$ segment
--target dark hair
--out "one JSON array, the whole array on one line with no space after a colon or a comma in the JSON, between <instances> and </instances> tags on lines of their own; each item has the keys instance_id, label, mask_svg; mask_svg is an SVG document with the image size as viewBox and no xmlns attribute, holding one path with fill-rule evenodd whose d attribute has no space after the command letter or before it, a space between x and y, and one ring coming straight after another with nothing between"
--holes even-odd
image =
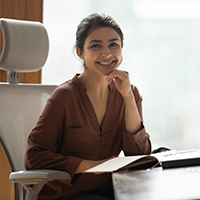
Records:
<instances>
[{"instance_id":1,"label":"dark hair","mask_svg":"<svg viewBox=\"0 0 200 200\"><path fill-rule=\"evenodd\" d=\"M119 35L121 39L121 43L123 48L123 35L122 31L120 27L114 19L110 16L103 13L94 13L90 15L82 20L78 26L76 33L76 42L75 47L81 48L80 49L80 51L83 52L83 49L84 43L87 37L92 30L102 27L109 27L115 30Z\"/></svg>"}]
</instances>

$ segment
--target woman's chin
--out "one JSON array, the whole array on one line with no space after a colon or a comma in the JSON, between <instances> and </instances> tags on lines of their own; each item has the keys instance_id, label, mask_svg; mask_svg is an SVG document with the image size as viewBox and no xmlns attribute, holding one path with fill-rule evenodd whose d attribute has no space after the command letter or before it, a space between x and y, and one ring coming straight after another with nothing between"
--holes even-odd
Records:
<instances>
[{"instance_id":1,"label":"woman's chin","mask_svg":"<svg viewBox=\"0 0 200 200\"><path fill-rule=\"evenodd\" d=\"M103 72L101 73L105 76L108 76L113 70L108 70L110 71Z\"/></svg>"}]
</instances>

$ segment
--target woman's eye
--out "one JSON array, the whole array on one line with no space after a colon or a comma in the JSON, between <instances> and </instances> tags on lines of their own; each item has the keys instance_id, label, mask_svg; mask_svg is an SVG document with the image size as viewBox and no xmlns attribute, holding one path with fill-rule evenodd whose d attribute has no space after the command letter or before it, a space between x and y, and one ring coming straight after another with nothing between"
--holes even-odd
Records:
<instances>
[{"instance_id":1,"label":"woman's eye","mask_svg":"<svg viewBox=\"0 0 200 200\"><path fill-rule=\"evenodd\" d=\"M99 44L95 44L91 46L91 48L95 48L93 49L98 48L101 46Z\"/></svg>"},{"instance_id":2,"label":"woman's eye","mask_svg":"<svg viewBox=\"0 0 200 200\"><path fill-rule=\"evenodd\" d=\"M113 47L117 47L120 46L116 43L111 43L110 46Z\"/></svg>"}]
</instances>

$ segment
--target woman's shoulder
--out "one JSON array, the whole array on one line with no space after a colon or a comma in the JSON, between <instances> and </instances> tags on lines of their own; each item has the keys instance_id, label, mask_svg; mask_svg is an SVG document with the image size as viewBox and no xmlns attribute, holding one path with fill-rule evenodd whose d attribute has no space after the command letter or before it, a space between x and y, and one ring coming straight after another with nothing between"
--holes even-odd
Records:
<instances>
[{"instance_id":1,"label":"woman's shoulder","mask_svg":"<svg viewBox=\"0 0 200 200\"><path fill-rule=\"evenodd\" d=\"M74 77L73 78L63 83L56 88L53 92L51 96L51 99L61 99L59 98L65 99L65 97L69 98L75 96L79 93L80 89L78 84L77 79L78 78Z\"/></svg>"},{"instance_id":2,"label":"woman's shoulder","mask_svg":"<svg viewBox=\"0 0 200 200\"><path fill-rule=\"evenodd\" d=\"M66 95L70 93L72 93L75 88L74 88L71 80L66 81L65 83L63 83L60 85L53 91L52 96L55 96L60 95L58 96L62 95Z\"/></svg>"}]
</instances>

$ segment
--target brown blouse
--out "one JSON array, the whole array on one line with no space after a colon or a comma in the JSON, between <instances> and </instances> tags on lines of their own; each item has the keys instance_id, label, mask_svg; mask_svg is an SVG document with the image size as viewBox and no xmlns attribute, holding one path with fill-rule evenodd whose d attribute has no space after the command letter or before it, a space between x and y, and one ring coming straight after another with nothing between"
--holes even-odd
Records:
<instances>
[{"instance_id":1,"label":"brown blouse","mask_svg":"<svg viewBox=\"0 0 200 200\"><path fill-rule=\"evenodd\" d=\"M64 199L79 194L85 194L89 193L113 197L111 175L106 173L101 175L91 174L74 174L79 165L83 159L92 160L101 160L109 157L116 156L123 150L126 156L144 154L149 154L151 150L151 145L148 134L143 127L137 134L133 135L126 132L125 127L125 107L123 99L113 83L109 84L109 95L107 105L107 109L100 129L94 109L86 93L86 88L79 80L77 74L72 79L61 85L56 89L48 100L46 105L35 127L29 135L27 149L25 156L25 169L54 169L66 171L70 173L73 178L69 181L54 181L45 185L40 194L40 199ZM142 99L136 87L132 86L133 92L142 121Z\"/></svg>"}]
</instances>

